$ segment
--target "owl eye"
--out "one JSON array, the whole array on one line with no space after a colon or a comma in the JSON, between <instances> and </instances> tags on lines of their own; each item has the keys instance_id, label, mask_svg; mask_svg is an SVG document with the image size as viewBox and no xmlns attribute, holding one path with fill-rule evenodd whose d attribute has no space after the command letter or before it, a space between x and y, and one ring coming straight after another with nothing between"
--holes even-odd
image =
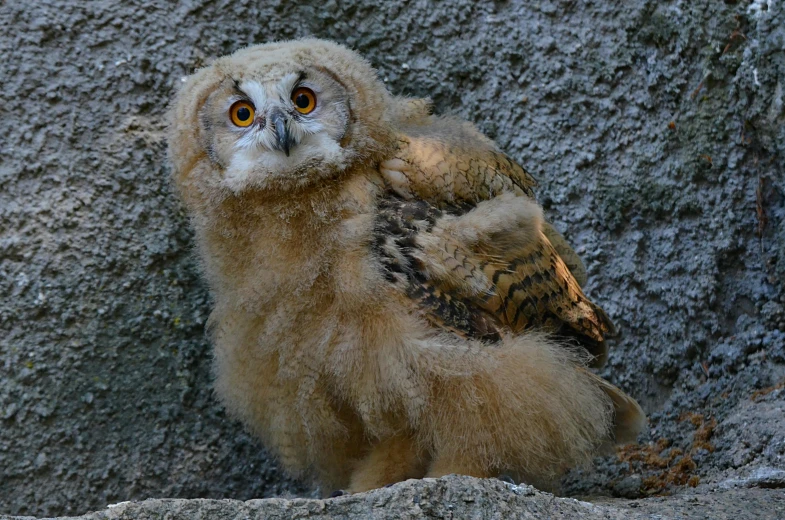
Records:
<instances>
[{"instance_id":1,"label":"owl eye","mask_svg":"<svg viewBox=\"0 0 785 520\"><path fill-rule=\"evenodd\" d=\"M237 101L230 107L230 116L233 123L239 127L246 127L252 124L254 117L254 107L249 103L245 101Z\"/></svg>"},{"instance_id":2,"label":"owl eye","mask_svg":"<svg viewBox=\"0 0 785 520\"><path fill-rule=\"evenodd\" d=\"M313 91L305 87L301 87L293 90L291 98L296 110L303 114L307 114L313 111L316 106L316 97Z\"/></svg>"}]
</instances>

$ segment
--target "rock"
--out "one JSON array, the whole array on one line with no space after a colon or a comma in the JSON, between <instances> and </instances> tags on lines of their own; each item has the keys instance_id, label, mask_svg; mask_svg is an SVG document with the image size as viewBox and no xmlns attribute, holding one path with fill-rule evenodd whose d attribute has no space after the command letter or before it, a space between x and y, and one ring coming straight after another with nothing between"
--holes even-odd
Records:
<instances>
[{"instance_id":1,"label":"rock","mask_svg":"<svg viewBox=\"0 0 785 520\"><path fill-rule=\"evenodd\" d=\"M517 486L493 479L477 479L452 475L439 479L410 480L387 488L325 500L308 499L220 500L151 499L139 502L124 502L108 506L105 510L80 516L77 520L150 520L162 518L173 520L260 518L268 520L301 519L328 520L388 520L448 518L473 519L533 519L553 518L582 520L691 519L735 520L781 518L785 515L785 493L779 490L728 490L721 492L673 497L660 497L641 501L615 500L597 504L573 499L558 498L526 486ZM21 519L21 517L0 517L6 520Z\"/></svg>"},{"instance_id":2,"label":"rock","mask_svg":"<svg viewBox=\"0 0 785 520\"><path fill-rule=\"evenodd\" d=\"M785 470L765 466L757 468L747 475L737 478L728 479L720 484L722 488L745 487L756 487L774 489L785 489Z\"/></svg>"}]
</instances>

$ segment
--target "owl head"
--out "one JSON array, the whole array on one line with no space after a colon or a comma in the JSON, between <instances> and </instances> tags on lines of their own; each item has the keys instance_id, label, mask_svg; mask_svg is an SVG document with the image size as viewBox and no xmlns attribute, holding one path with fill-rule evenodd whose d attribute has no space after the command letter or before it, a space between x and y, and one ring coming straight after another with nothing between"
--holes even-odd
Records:
<instances>
[{"instance_id":1,"label":"owl head","mask_svg":"<svg viewBox=\"0 0 785 520\"><path fill-rule=\"evenodd\" d=\"M386 149L390 134L385 107L389 106L390 95L369 64L356 53L334 43L312 39L254 45L222 58L188 78L175 99L171 112L169 143L175 178L182 191L198 192L202 196L236 196L245 192L298 190L337 176L361 162L371 162Z\"/></svg>"}]
</instances>

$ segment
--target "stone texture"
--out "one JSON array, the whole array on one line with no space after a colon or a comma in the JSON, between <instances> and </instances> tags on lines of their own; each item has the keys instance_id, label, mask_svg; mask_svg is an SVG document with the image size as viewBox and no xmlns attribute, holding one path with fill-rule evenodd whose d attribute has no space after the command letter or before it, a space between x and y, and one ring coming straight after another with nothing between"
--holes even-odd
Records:
<instances>
[{"instance_id":1,"label":"stone texture","mask_svg":"<svg viewBox=\"0 0 785 520\"><path fill-rule=\"evenodd\" d=\"M586 291L607 310L621 331L603 375L640 399L652 419L643 450L597 460L596 469L575 471L565 478L562 494L638 497L695 490L706 495L723 482L746 478L761 468L783 470L783 431L775 426L783 398L773 387L785 377L785 11L780 1L557 1L527 2L314 0L192 0L178 3L134 0L0 2L0 295L0 513L45 516L82 514L119 501L149 497L246 499L285 495L309 495L313 491L284 477L257 442L226 417L210 390L210 346L202 331L211 306L194 257L187 223L169 185L163 134L164 111L182 77L217 56L254 42L309 35L340 40L368 56L394 93L433 97L439 112L454 112L475 122L540 180L538 195L549 216L583 256L591 279ZM772 493L776 491L731 487L722 493Z\"/></svg>"},{"instance_id":2,"label":"stone texture","mask_svg":"<svg viewBox=\"0 0 785 520\"><path fill-rule=\"evenodd\" d=\"M616 500L594 504L573 499L558 498L525 485L517 486L493 479L483 480L466 477L449 476L439 479L410 480L394 486L365 493L324 500L308 499L270 499L245 501L192 499L151 499L140 502L127 502L111 505L105 510L80 516L79 520L151 520L155 519L182 520L208 519L213 520L248 519L282 520L295 518L321 520L355 520L474 519L531 520L549 518L592 520L682 519L686 518L724 520L769 519L782 518L785 513L785 492L778 490L735 490L706 494L653 498L642 500ZM22 517L0 517L9 520Z\"/></svg>"}]
</instances>

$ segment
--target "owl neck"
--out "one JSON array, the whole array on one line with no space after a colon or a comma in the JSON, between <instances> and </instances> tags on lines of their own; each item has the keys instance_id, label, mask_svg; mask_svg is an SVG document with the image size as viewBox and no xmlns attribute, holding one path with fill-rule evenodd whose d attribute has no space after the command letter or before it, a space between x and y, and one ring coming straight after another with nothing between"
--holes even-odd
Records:
<instances>
[{"instance_id":1,"label":"owl neck","mask_svg":"<svg viewBox=\"0 0 785 520\"><path fill-rule=\"evenodd\" d=\"M373 176L360 174L305 191L273 197L263 193L252 193L226 200L196 226L197 237L209 282L217 300L224 298L242 301L250 298L259 303L259 295L264 295L263 300L273 300L282 293L325 290L324 281L329 280L332 267L341 262L340 254L366 240L371 231L372 215L379 189L378 180Z\"/></svg>"}]
</instances>

